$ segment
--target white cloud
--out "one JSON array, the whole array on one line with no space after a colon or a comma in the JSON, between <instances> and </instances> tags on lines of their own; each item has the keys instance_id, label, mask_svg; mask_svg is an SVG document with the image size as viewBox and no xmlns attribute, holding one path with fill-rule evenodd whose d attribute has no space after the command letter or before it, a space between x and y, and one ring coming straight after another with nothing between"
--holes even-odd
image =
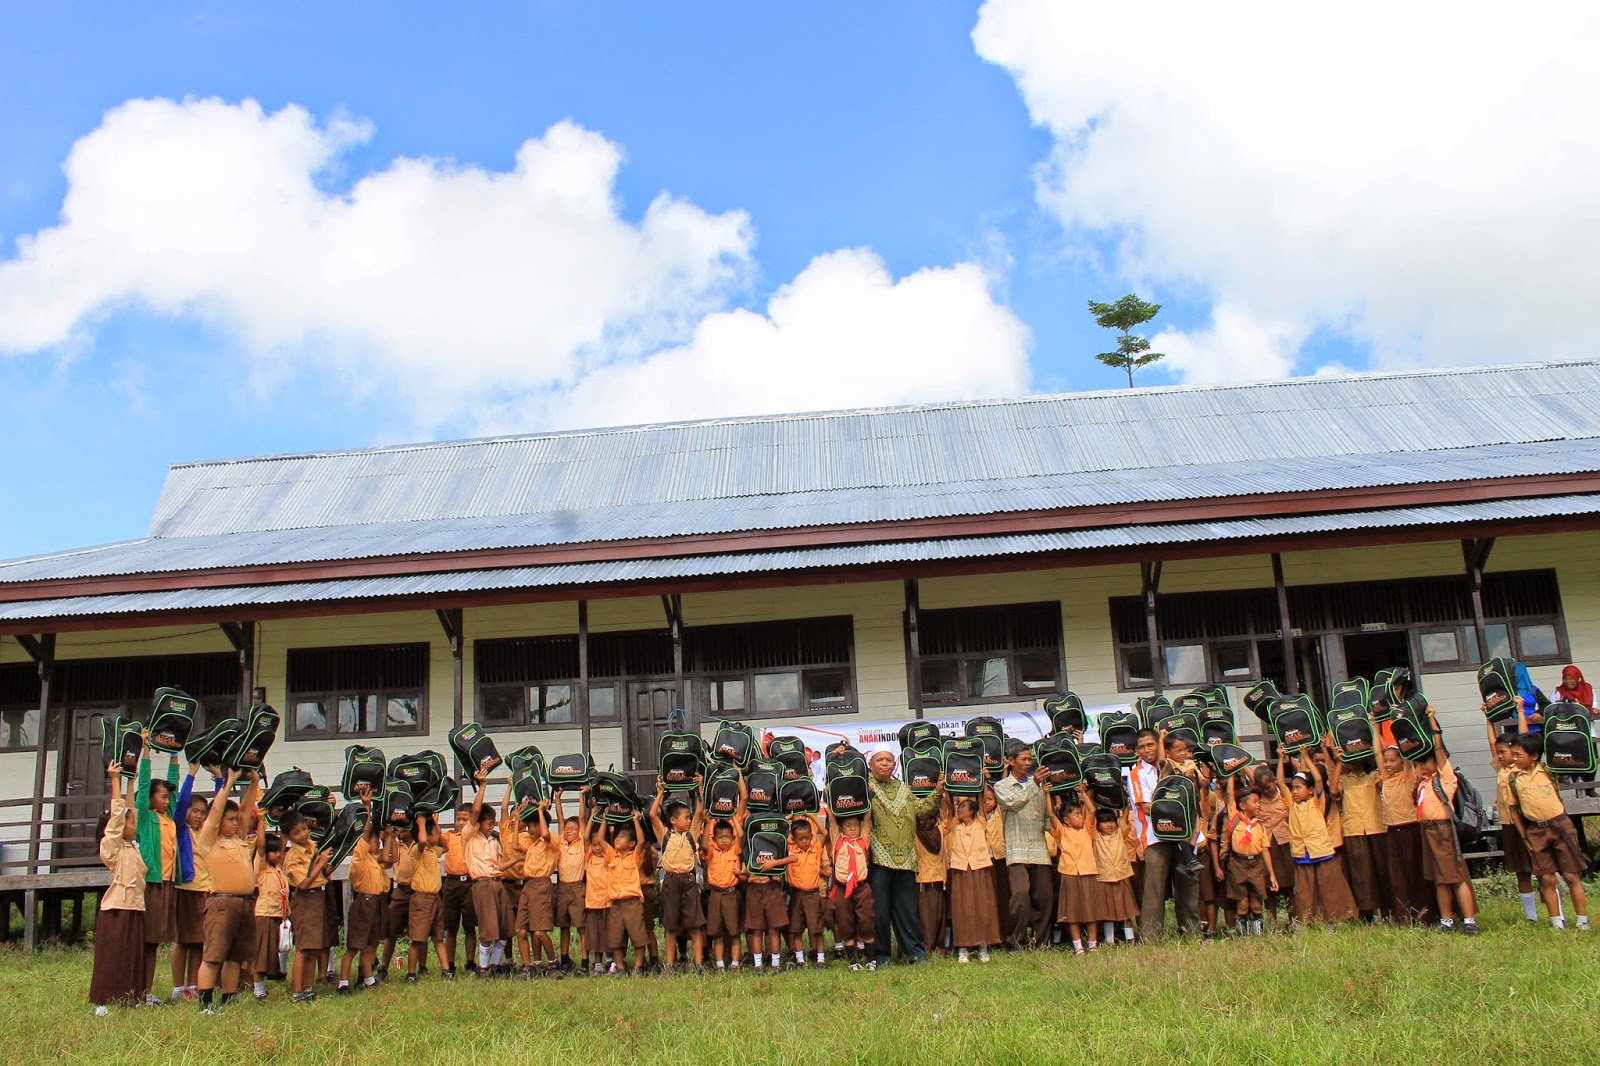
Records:
<instances>
[{"instance_id":1,"label":"white cloud","mask_svg":"<svg viewBox=\"0 0 1600 1066\"><path fill-rule=\"evenodd\" d=\"M343 118L320 124L298 106L267 114L254 102L134 100L115 109L75 145L65 165L68 186L59 225L19 240L15 257L0 260L0 355L91 345L98 320L125 306L210 322L236 341L257 379L271 383L307 367L351 390L392 397L417 428L521 429L972 397L1023 391L1028 385L1026 329L991 294L991 277L973 263L917 272L896 282L868 251L822 255L772 298L767 315L727 309L753 272L751 225L742 211L714 215L662 193L635 223L620 215L613 185L623 152L598 134L564 121L521 146L509 173L403 157L356 179L346 192L328 191L350 148L371 136L368 125Z\"/></svg>"},{"instance_id":2,"label":"white cloud","mask_svg":"<svg viewBox=\"0 0 1600 1066\"><path fill-rule=\"evenodd\" d=\"M818 256L794 280L773 295L764 314L739 309L705 317L687 344L594 372L560 400L549 421L567 425L652 421L664 418L728 416L753 412L822 410L844 407L1015 395L1027 390L1029 332L1015 316L992 298L988 276L974 264L924 269L896 281L876 254L858 248Z\"/></svg>"},{"instance_id":3,"label":"white cloud","mask_svg":"<svg viewBox=\"0 0 1600 1066\"><path fill-rule=\"evenodd\" d=\"M1600 173L1599 7L1542 1L1517 7L1393 3L1121 6L1040 0L987 0L973 34L978 53L1012 73L1035 121L1051 130L1057 144L1041 175L1039 197L1073 235L1114 234L1119 272L1141 284L1199 286L1218 302L1214 328L1184 339L1163 334L1175 370L1194 380L1283 374L1300 342L1318 327L1347 331L1383 366L1522 360L1591 353L1600 324L1600 210L1595 209L1594 174ZM1238 355L1221 354L1218 345L1237 342Z\"/></svg>"}]
</instances>

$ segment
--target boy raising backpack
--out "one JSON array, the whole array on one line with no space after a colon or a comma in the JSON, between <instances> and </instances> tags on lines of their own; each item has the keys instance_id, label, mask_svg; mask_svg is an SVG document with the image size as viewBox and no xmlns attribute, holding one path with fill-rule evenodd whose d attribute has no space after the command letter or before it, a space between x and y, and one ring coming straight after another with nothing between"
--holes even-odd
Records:
<instances>
[{"instance_id":1,"label":"boy raising backpack","mask_svg":"<svg viewBox=\"0 0 1600 1066\"><path fill-rule=\"evenodd\" d=\"M1571 821L1547 770L1539 761L1543 748L1543 737L1522 732L1512 753L1514 768L1510 781L1514 803L1511 809L1511 817L1526 845L1533 874L1538 877L1540 892L1554 928L1561 929L1565 927L1556 885L1557 876L1566 882L1580 931L1589 929L1586 895L1581 879L1588 866Z\"/></svg>"},{"instance_id":2,"label":"boy raising backpack","mask_svg":"<svg viewBox=\"0 0 1600 1066\"><path fill-rule=\"evenodd\" d=\"M1458 777L1445 749L1434 709L1430 703L1427 708L1428 723L1435 741L1433 751L1416 763L1417 779L1415 801L1422 842L1423 876L1434 883L1439 916L1438 931L1449 932L1455 927L1454 914L1458 908L1462 916L1462 931L1469 936L1478 935L1476 900L1469 871L1462 854L1453 819L1453 801L1459 786Z\"/></svg>"}]
</instances>

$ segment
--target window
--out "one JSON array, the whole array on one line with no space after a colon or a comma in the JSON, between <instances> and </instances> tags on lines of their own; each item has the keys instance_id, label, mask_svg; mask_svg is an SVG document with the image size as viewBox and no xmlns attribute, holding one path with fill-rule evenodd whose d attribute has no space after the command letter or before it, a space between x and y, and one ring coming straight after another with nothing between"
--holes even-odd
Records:
<instances>
[{"instance_id":1,"label":"window","mask_svg":"<svg viewBox=\"0 0 1600 1066\"><path fill-rule=\"evenodd\" d=\"M1044 603L921 611L918 617L918 644L921 660L913 665L924 703L965 704L1027 701L1062 689L1060 604Z\"/></svg>"},{"instance_id":2,"label":"window","mask_svg":"<svg viewBox=\"0 0 1600 1066\"><path fill-rule=\"evenodd\" d=\"M427 643L289 650L287 680L289 706L287 740L423 734L427 731L426 700L430 648Z\"/></svg>"},{"instance_id":3,"label":"window","mask_svg":"<svg viewBox=\"0 0 1600 1066\"><path fill-rule=\"evenodd\" d=\"M36 667L31 663L16 663L0 666L0 751L34 751L37 745L39 716L38 705L40 690ZM49 718L48 746L55 747L60 744L61 709L53 706Z\"/></svg>"},{"instance_id":4,"label":"window","mask_svg":"<svg viewBox=\"0 0 1600 1066\"><path fill-rule=\"evenodd\" d=\"M578 711L579 676L578 643L576 635L549 636L475 642L477 721L489 730L519 730L572 727L581 721ZM590 639L589 715L592 722L616 722L618 717L618 681L628 676L672 674L671 640L655 630L634 632L594 634Z\"/></svg>"},{"instance_id":5,"label":"window","mask_svg":"<svg viewBox=\"0 0 1600 1066\"><path fill-rule=\"evenodd\" d=\"M697 711L703 716L744 719L855 712L853 620L848 616L815 619L690 628L684 630L685 658Z\"/></svg>"},{"instance_id":6,"label":"window","mask_svg":"<svg viewBox=\"0 0 1600 1066\"><path fill-rule=\"evenodd\" d=\"M1290 587L1287 591L1291 624L1303 634L1355 633L1368 626L1407 633L1418 652L1423 672L1467 671L1477 667L1478 651L1469 590L1464 576ZM1166 683L1176 686L1208 683L1247 684L1263 676L1255 641L1280 639L1275 590L1265 588L1167 595L1157 598L1157 626ZM1534 666L1566 662L1567 644L1555 571L1525 571L1485 574L1483 596L1490 655L1512 657ZM1117 648L1121 687L1125 690L1152 687L1151 666L1144 600L1130 595L1110 600L1113 635Z\"/></svg>"}]
</instances>

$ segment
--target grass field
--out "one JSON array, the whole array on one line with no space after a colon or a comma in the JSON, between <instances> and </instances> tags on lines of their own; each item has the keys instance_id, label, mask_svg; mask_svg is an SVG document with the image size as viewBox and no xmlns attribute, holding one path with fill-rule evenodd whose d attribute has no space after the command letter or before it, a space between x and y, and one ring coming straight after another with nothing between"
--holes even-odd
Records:
<instances>
[{"instance_id":1,"label":"grass field","mask_svg":"<svg viewBox=\"0 0 1600 1066\"><path fill-rule=\"evenodd\" d=\"M406 1063L831 1063L845 1061L898 1063L1078 1061L1109 1063L1584 1062L1600 1057L1600 934L1527 926L1514 900L1499 892L1486 901L1480 938L1381 927L1113 950L1079 959L1051 950L960 967L950 960L855 975L837 967L778 976L592 980L389 983L347 999L327 995L310 1005L291 1005L279 984L265 1006L245 996L218 1018L201 1017L191 1004L92 1016L86 997L91 955L81 950L0 954L0 996L7 1018L0 1054L9 1063Z\"/></svg>"}]
</instances>

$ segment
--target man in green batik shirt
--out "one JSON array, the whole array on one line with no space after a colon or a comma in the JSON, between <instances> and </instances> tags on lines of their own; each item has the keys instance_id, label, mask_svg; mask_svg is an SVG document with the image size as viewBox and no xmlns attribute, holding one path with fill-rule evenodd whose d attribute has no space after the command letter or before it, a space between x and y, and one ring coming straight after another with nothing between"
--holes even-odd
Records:
<instances>
[{"instance_id":1,"label":"man in green batik shirt","mask_svg":"<svg viewBox=\"0 0 1600 1066\"><path fill-rule=\"evenodd\" d=\"M917 818L937 812L939 801L937 792L919 800L905 783L894 777L895 757L888 751L879 751L869 760L872 825L869 879L876 907L877 931L875 962L881 967L890 961L890 930L899 941L902 958L911 963L927 961L917 908L915 828Z\"/></svg>"}]
</instances>

